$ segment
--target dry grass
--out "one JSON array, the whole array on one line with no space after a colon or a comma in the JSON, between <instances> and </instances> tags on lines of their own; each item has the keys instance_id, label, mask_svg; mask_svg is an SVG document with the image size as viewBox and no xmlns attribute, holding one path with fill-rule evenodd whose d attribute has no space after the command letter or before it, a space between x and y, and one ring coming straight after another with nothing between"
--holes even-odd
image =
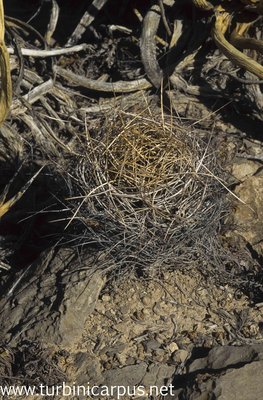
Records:
<instances>
[{"instance_id":1,"label":"dry grass","mask_svg":"<svg viewBox=\"0 0 263 400\"><path fill-rule=\"evenodd\" d=\"M121 271L137 266L175 264L182 264L190 262L207 246L207 242L216 237L219 224L225 205L222 194L225 190L215 177L219 170L215 150L207 135L184 125L181 121L170 116L165 116L161 110L144 107L134 113L115 110L115 115L108 116L102 123L98 134L94 135L87 130L85 140L85 148L82 152L82 158L77 164L74 177L83 195L70 198L72 216L69 221L67 227L77 220L85 225L83 236L78 240L83 244L96 244L110 252Z\"/></svg>"}]
</instances>

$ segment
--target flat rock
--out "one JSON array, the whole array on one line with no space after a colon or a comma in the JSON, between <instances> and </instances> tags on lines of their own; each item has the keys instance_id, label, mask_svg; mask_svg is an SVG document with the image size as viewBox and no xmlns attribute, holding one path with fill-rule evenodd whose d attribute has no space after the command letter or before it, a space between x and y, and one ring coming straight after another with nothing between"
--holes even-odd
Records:
<instances>
[{"instance_id":1,"label":"flat rock","mask_svg":"<svg viewBox=\"0 0 263 400\"><path fill-rule=\"evenodd\" d=\"M88 268L93 262L92 258L84 260L81 269L73 250L66 250L62 249L56 252L52 250L44 253L30 268L15 279L18 283L10 295L3 296L0 306L2 310L1 319L1 340L10 341L14 345L23 340L39 341L70 348L81 338L85 330L85 323L88 317L94 310L99 295L105 281L103 274L95 266L94 270Z\"/></svg>"},{"instance_id":2,"label":"flat rock","mask_svg":"<svg viewBox=\"0 0 263 400\"><path fill-rule=\"evenodd\" d=\"M216 399L221 400L236 400L237 398L240 400L258 400L262 398L262 394L263 386L262 377L263 361L256 361L252 363L245 365L241 368L230 370L215 381L215 385L214 392Z\"/></svg>"},{"instance_id":3,"label":"flat rock","mask_svg":"<svg viewBox=\"0 0 263 400\"><path fill-rule=\"evenodd\" d=\"M197 359L190 364L188 371L192 373L202 369L208 368L217 369L224 369L232 366L239 363L249 363L256 359L260 359L263 354L261 352L263 348L260 344L258 348L255 344L255 346L243 346L239 347L229 346L215 347L211 349L207 357Z\"/></svg>"},{"instance_id":4,"label":"flat rock","mask_svg":"<svg viewBox=\"0 0 263 400\"><path fill-rule=\"evenodd\" d=\"M174 391L177 395L179 400L185 399L198 400L208 400L212 399L217 400L258 400L262 398L263 388L262 372L263 364L263 343L256 345L246 345L238 347L234 346L225 346L212 348L205 357L201 357L191 361L187 368L186 374L181 377L174 376Z\"/></svg>"},{"instance_id":5,"label":"flat rock","mask_svg":"<svg viewBox=\"0 0 263 400\"><path fill-rule=\"evenodd\" d=\"M142 382L145 387L148 388L151 386L156 386L160 388L160 387L164 386L168 379L169 380L173 376L175 371L175 367L170 365L153 363L153 364L149 365L149 366L145 375Z\"/></svg>"},{"instance_id":6,"label":"flat rock","mask_svg":"<svg viewBox=\"0 0 263 400\"><path fill-rule=\"evenodd\" d=\"M112 369L103 373L103 385L109 386L122 386L126 387L131 386L129 387L135 386L140 384L143 379L147 369L147 364L144 362L140 362L142 363L131 365L126 366L122 368Z\"/></svg>"},{"instance_id":7,"label":"flat rock","mask_svg":"<svg viewBox=\"0 0 263 400\"><path fill-rule=\"evenodd\" d=\"M232 171L232 175L238 180L242 182L243 181L247 178L253 176L261 166L261 163L250 160L243 159L239 159L238 162L233 163Z\"/></svg>"}]
</instances>

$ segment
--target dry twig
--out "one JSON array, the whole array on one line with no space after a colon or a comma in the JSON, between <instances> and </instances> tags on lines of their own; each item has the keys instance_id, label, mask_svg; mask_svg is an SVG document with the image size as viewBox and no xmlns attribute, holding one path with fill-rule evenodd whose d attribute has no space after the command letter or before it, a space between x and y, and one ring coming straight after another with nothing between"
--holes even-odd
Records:
<instances>
[{"instance_id":1,"label":"dry twig","mask_svg":"<svg viewBox=\"0 0 263 400\"><path fill-rule=\"evenodd\" d=\"M94 20L97 14L103 7L107 2L109 0L93 0L93 1L89 8L85 13L81 19L78 25L67 42L67 46L71 46L77 43L85 32L88 26L92 25L91 24Z\"/></svg>"}]
</instances>

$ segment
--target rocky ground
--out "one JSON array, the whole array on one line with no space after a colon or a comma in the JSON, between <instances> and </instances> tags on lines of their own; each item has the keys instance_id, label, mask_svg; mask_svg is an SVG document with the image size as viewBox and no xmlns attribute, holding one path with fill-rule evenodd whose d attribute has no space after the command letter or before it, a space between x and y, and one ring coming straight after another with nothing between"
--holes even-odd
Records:
<instances>
[{"instance_id":1,"label":"rocky ground","mask_svg":"<svg viewBox=\"0 0 263 400\"><path fill-rule=\"evenodd\" d=\"M141 20L133 15L133 2L128 2L128 13L134 17L130 21L123 20L124 10L113 16L110 2L85 37L84 51L80 55L36 61L31 57L23 59L24 79L17 58L11 58L13 82L18 76L22 79L21 93L16 94L11 117L1 131L0 158L4 173L1 177L1 188L6 188L20 162L24 182L44 164L45 170L16 207L0 224L1 253L0 342L0 385L37 386L37 395L28 395L28 399L40 398L39 385L44 384L50 389L43 399L87 399L89 395L52 393L52 389L64 382L72 388L81 385L86 388L99 385L98 399L122 399L235 400L260 400L263 390L261 375L263 355L263 277L262 272L263 250L263 193L262 94L259 84L240 84L243 78L251 79L251 75L235 69L236 77L222 71L235 68L215 47L208 36L204 40L199 32L211 32L205 15L198 11L194 35L192 16L183 2L180 16L174 7L174 17L169 11L173 1L164 2L167 15L178 29L185 18L192 38L199 38L186 52L196 51L197 58L185 56L177 69L172 90L165 88L164 96L146 80L143 91L128 95L112 90L113 81L145 80L145 72L140 58ZM162 264L160 256L148 269L120 270L120 255L84 246L93 234L99 237L96 228L105 209L92 211L92 202L81 215L78 200L90 190L89 183L86 141L99 137L107 120L106 113L121 107L121 113L142 113L141 100L144 96L147 107L176 116L186 133L195 129L214 143L202 157L217 157L224 168L224 178L214 176L225 190L226 206L218 235L218 249L215 240L207 245L206 252L189 257L189 263L180 264L177 259ZM59 0L61 11L57 33L48 45L57 49L70 32L63 33L65 17L73 26L80 16L71 0L67 10ZM35 26L44 36L48 23L51 3L55 12L56 2L34 2L41 13L36 15ZM32 14L32 2L26 2L28 7L18 10L18 1L12 0L7 8L10 14L28 21ZM98 90L67 78L58 74L63 68L100 85ZM39 40L32 39L23 24L23 46L42 49ZM169 51L166 42L158 38L158 63ZM36 89L49 81L50 88L30 100ZM69 235L64 225L68 217L77 221ZM102 387L124 387L125 394L114 389L112 394L106 394ZM128 28L114 37L113 30L126 22ZM24 399L25 395L9 396L0 394L0 398ZM164 387L173 391L160 393L160 388ZM144 18L146 11L136 3ZM129 388L135 388L132 394L126 395ZM83 226L91 235L83 235ZM87 225L77 223L86 218ZM220 71L213 70L218 63ZM20 189L23 183L15 182ZM197 50L205 43L204 50Z\"/></svg>"},{"instance_id":2,"label":"rocky ground","mask_svg":"<svg viewBox=\"0 0 263 400\"><path fill-rule=\"evenodd\" d=\"M30 331L28 327L22 332L16 349L10 348L2 349L1 358L1 374L6 375L7 371L26 385L32 380L36 385L42 381L51 385L57 384L63 380L72 385L118 385L132 387L142 385L147 389L152 385L160 386L171 384L175 387L176 397L167 397L182 399L230 399L235 398L256 400L261 390L260 372L263 347L262 343L263 337L263 304L253 304L246 295L228 285L216 286L212 280L193 269L186 271L166 272L160 277L144 280L135 276L126 281L108 287L97 297L101 284L98 279L92 282L92 287L97 289L96 295L92 297L90 286L86 286L85 295L90 300L80 308L77 300L83 291L83 287L75 288L75 296L71 296L60 307L61 314L59 320L53 316L52 324L46 319L37 320ZM14 368L14 359L20 359L20 364Z\"/></svg>"},{"instance_id":3,"label":"rocky ground","mask_svg":"<svg viewBox=\"0 0 263 400\"><path fill-rule=\"evenodd\" d=\"M221 279L217 271L202 268L203 259L197 260L196 264L182 269L176 263L167 269L157 265L145 275L139 276L135 272L107 281L100 268L91 275L88 267L107 263L107 256L103 253L80 260L73 249L46 250L37 261L24 271L23 279L13 279L8 292L1 300L1 329L2 345L0 357L0 372L3 384L14 383L38 386L43 382L50 387L61 384L108 387L117 386L144 388L144 397L140 393L120 398L162 398L160 395L150 393L151 387L173 387L173 392L163 398L189 399L229 399L259 400L262 389L260 374L263 350L263 308L261 282L262 240L262 162L262 144L251 139L226 139L230 159L235 152L228 169L232 176L233 192L228 195L234 199L234 205L222 231L222 239L226 247L239 262L240 274L238 280L230 269L229 274ZM119 393L115 392L109 397L102 393L97 399L116 399ZM249 290L248 278L253 280L253 289ZM70 398L82 399L86 396L72 396ZM54 398L66 398L60 395Z\"/></svg>"},{"instance_id":4,"label":"rocky ground","mask_svg":"<svg viewBox=\"0 0 263 400\"><path fill-rule=\"evenodd\" d=\"M72 264L71 252L62 251L55 254L46 253L39 265L40 276L37 269L31 279L19 289L21 304L17 294L15 306L11 300L6 299L3 331L12 339L9 346L1 348L1 376L10 375L24 384L45 382L50 385L65 381L69 384L145 387L146 396L125 396L121 398L162 398L158 396L149 397L150 386L172 385L174 392L163 398L191 399L231 399L258 400L262 392L262 381L260 377L263 349L263 303L231 282L217 283L213 275L194 267L162 271L162 266L147 277L138 277L135 273L127 279L117 279L106 283L99 272L91 277L85 273L85 263L79 265L71 284L67 286L67 266ZM252 268L258 268L258 262L262 256L261 243L262 227L255 215L262 215L262 176L260 158L262 149L260 144L247 140L246 145L246 155L257 159L249 160L237 157L231 169L235 183L236 207L231 216L234 228L225 232L226 241L232 245L233 252L238 251L243 269L248 272ZM52 276L61 269L60 262L66 264L59 282L61 290L59 300ZM41 281L41 277L45 272L45 268L50 271L50 280ZM117 392L111 396L100 395L100 399L117 398ZM39 291L39 287L45 287L45 291Z\"/></svg>"}]
</instances>

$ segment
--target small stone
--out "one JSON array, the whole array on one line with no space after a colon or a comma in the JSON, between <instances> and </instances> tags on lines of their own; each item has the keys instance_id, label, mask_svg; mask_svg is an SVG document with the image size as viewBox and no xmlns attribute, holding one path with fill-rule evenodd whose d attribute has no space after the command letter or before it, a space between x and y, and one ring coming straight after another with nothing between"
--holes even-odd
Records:
<instances>
[{"instance_id":1,"label":"small stone","mask_svg":"<svg viewBox=\"0 0 263 400\"><path fill-rule=\"evenodd\" d=\"M170 275L169 272L164 272L163 275L163 279L165 280L169 280L170 279Z\"/></svg>"},{"instance_id":2,"label":"small stone","mask_svg":"<svg viewBox=\"0 0 263 400\"><path fill-rule=\"evenodd\" d=\"M244 160L240 159L238 163L234 163L233 167L232 168L232 174L236 179L240 181L244 181L244 179L255 174L259 168L261 164L254 161L244 159L246 160Z\"/></svg>"},{"instance_id":3,"label":"small stone","mask_svg":"<svg viewBox=\"0 0 263 400\"><path fill-rule=\"evenodd\" d=\"M120 308L120 314L127 315L128 311L129 313L130 308L126 305L122 306Z\"/></svg>"},{"instance_id":4,"label":"small stone","mask_svg":"<svg viewBox=\"0 0 263 400\"><path fill-rule=\"evenodd\" d=\"M141 300L144 305L146 306L150 306L152 302L152 300L150 296L144 296Z\"/></svg>"},{"instance_id":5,"label":"small stone","mask_svg":"<svg viewBox=\"0 0 263 400\"><path fill-rule=\"evenodd\" d=\"M103 314L104 312L105 314L105 308L104 304L103 304L100 302L98 302L96 306L96 311L98 311L98 312Z\"/></svg>"},{"instance_id":6,"label":"small stone","mask_svg":"<svg viewBox=\"0 0 263 400\"><path fill-rule=\"evenodd\" d=\"M228 293L227 296L227 300L230 301L234 298L233 297L232 293Z\"/></svg>"},{"instance_id":7,"label":"small stone","mask_svg":"<svg viewBox=\"0 0 263 400\"><path fill-rule=\"evenodd\" d=\"M152 352L150 351L156 350L160 348L160 344L157 340L151 339L153 340L149 340L143 343L145 349L147 353Z\"/></svg>"},{"instance_id":8,"label":"small stone","mask_svg":"<svg viewBox=\"0 0 263 400\"><path fill-rule=\"evenodd\" d=\"M252 323L249 327L249 332L250 330L251 335L256 336L259 332L259 328L258 324L254 323Z\"/></svg>"},{"instance_id":9,"label":"small stone","mask_svg":"<svg viewBox=\"0 0 263 400\"><path fill-rule=\"evenodd\" d=\"M180 350L175 351L172 355L172 360L175 362L180 363L184 363L188 357L189 354L187 350L182 349Z\"/></svg>"},{"instance_id":10,"label":"small stone","mask_svg":"<svg viewBox=\"0 0 263 400\"><path fill-rule=\"evenodd\" d=\"M129 325L127 321L122 321L124 322L121 322L115 325L114 328L115 329L119 332L125 334L123 333L127 333L129 330Z\"/></svg>"},{"instance_id":11,"label":"small stone","mask_svg":"<svg viewBox=\"0 0 263 400\"><path fill-rule=\"evenodd\" d=\"M150 310L146 308L144 308L143 307L142 312L146 318L147 317L150 315Z\"/></svg>"},{"instance_id":12,"label":"small stone","mask_svg":"<svg viewBox=\"0 0 263 400\"><path fill-rule=\"evenodd\" d=\"M165 350L161 349L156 349L155 352L156 355L162 355L162 357L165 353Z\"/></svg>"},{"instance_id":13,"label":"small stone","mask_svg":"<svg viewBox=\"0 0 263 400\"><path fill-rule=\"evenodd\" d=\"M111 299L111 297L110 296L105 294L105 295L102 296L102 301L105 303L109 303Z\"/></svg>"},{"instance_id":14,"label":"small stone","mask_svg":"<svg viewBox=\"0 0 263 400\"><path fill-rule=\"evenodd\" d=\"M108 356L104 353L102 354L100 354L100 360L103 364L104 363L108 361Z\"/></svg>"},{"instance_id":15,"label":"small stone","mask_svg":"<svg viewBox=\"0 0 263 400\"><path fill-rule=\"evenodd\" d=\"M165 0L162 2L166 5L171 7L172 5L173 7L174 1L175 0Z\"/></svg>"},{"instance_id":16,"label":"small stone","mask_svg":"<svg viewBox=\"0 0 263 400\"><path fill-rule=\"evenodd\" d=\"M161 363L164 362L165 355L166 355L164 350L162 349L156 349L158 350L154 351L154 359L159 362Z\"/></svg>"},{"instance_id":17,"label":"small stone","mask_svg":"<svg viewBox=\"0 0 263 400\"><path fill-rule=\"evenodd\" d=\"M127 344L119 342L121 343L118 343L113 346L109 346L105 348L104 349L105 353L109 356L114 356L118 354L121 354L124 350L126 347L126 345Z\"/></svg>"},{"instance_id":18,"label":"small stone","mask_svg":"<svg viewBox=\"0 0 263 400\"><path fill-rule=\"evenodd\" d=\"M130 356L128 356L126 360L126 365L132 365L136 364L137 360L138 361L136 357L136 359Z\"/></svg>"},{"instance_id":19,"label":"small stone","mask_svg":"<svg viewBox=\"0 0 263 400\"><path fill-rule=\"evenodd\" d=\"M163 355L155 355L154 357L154 361L158 362L159 363L163 363L164 362L164 358Z\"/></svg>"},{"instance_id":20,"label":"small stone","mask_svg":"<svg viewBox=\"0 0 263 400\"><path fill-rule=\"evenodd\" d=\"M171 352L169 353L173 353L178 350L179 350L179 348L176 342L174 342L170 343L167 347L167 349Z\"/></svg>"},{"instance_id":21,"label":"small stone","mask_svg":"<svg viewBox=\"0 0 263 400\"><path fill-rule=\"evenodd\" d=\"M120 365L125 365L126 363L126 358L127 358L125 354L121 353L122 354L117 354L116 357Z\"/></svg>"},{"instance_id":22,"label":"small stone","mask_svg":"<svg viewBox=\"0 0 263 400\"><path fill-rule=\"evenodd\" d=\"M159 332L161 333L158 333L155 337L158 342L162 344L167 340L167 334L163 333Z\"/></svg>"}]
</instances>

